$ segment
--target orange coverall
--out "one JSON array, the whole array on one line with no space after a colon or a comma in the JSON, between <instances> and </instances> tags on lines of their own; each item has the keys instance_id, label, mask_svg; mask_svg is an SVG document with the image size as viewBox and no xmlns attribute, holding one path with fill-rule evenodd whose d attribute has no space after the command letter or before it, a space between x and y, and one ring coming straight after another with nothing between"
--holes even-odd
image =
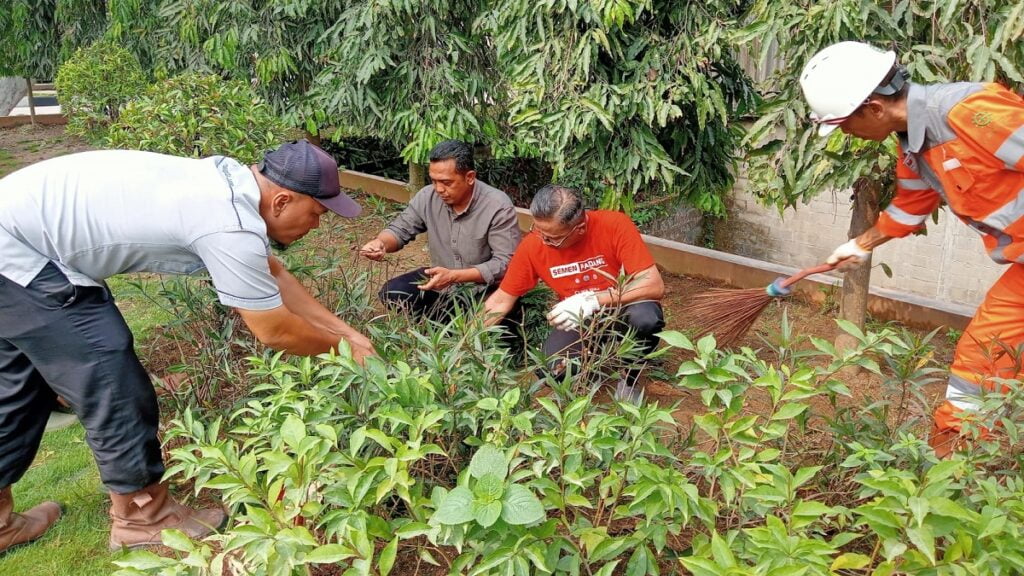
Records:
<instances>
[{"instance_id":1,"label":"orange coverall","mask_svg":"<svg viewBox=\"0 0 1024 576\"><path fill-rule=\"evenodd\" d=\"M980 233L991 259L1010 266L991 288L957 344L946 393L946 401L934 412L935 432L960 431L960 411L976 406L982 390L994 388L990 377L1017 378L1022 374L1015 354L1005 352L1024 343L1024 99L998 84L957 83L926 86L911 84L907 99L908 130L900 136L900 160L897 165L897 188L895 197L875 226L886 236L903 237L923 227L930 214L943 202L966 224Z\"/></svg>"}]
</instances>

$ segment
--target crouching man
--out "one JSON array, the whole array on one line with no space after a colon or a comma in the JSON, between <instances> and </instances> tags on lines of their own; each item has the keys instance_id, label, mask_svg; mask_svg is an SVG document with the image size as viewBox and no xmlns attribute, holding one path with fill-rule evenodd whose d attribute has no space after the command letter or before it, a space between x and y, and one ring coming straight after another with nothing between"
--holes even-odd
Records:
<instances>
[{"instance_id":1,"label":"crouching man","mask_svg":"<svg viewBox=\"0 0 1024 576\"><path fill-rule=\"evenodd\" d=\"M558 375L568 359L580 356L583 347L579 323L592 315L619 308L620 320L616 325L622 332L631 331L645 354L654 350L658 342L657 334L665 327L660 301L664 295L664 283L652 257L635 225L625 214L611 211L586 211L577 192L561 186L549 185L540 189L533 198L530 209L534 220L533 228L515 251L500 287L485 301L486 324L492 325L500 320L520 298L541 280L557 294L559 301L547 315L553 329L543 345L544 356L557 358L548 368ZM642 398L642 390L637 384L641 367L636 367L618 384L616 398L637 402ZM621 292L615 280L621 271L634 278Z\"/></svg>"}]
</instances>

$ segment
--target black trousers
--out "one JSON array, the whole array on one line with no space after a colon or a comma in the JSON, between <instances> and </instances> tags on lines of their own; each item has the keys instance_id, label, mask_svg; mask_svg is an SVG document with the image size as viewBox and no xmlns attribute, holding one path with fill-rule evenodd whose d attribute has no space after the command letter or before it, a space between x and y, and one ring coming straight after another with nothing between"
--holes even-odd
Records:
<instances>
[{"instance_id":1,"label":"black trousers","mask_svg":"<svg viewBox=\"0 0 1024 576\"><path fill-rule=\"evenodd\" d=\"M133 350L133 337L106 287L74 287L52 262L25 288L0 275L0 488L16 483L29 467L38 450L50 412L58 394L66 399L86 429L86 440L92 450L105 486L116 493L130 493L159 480L165 471L157 432L159 419L156 395L147 373Z\"/></svg>"},{"instance_id":2,"label":"black trousers","mask_svg":"<svg viewBox=\"0 0 1024 576\"><path fill-rule=\"evenodd\" d=\"M426 318L443 323L450 321L459 304L465 309L471 304L469 296L459 300L466 292L450 291L441 292L432 290L419 290L418 285L430 279L425 273L426 268L419 268L388 280L380 290L379 298L387 306L407 310L416 318ZM518 335L522 318L522 310L518 302L502 321L501 325L514 335ZM498 288L494 285L487 288L483 295L488 296ZM512 343L507 337L504 341Z\"/></svg>"},{"instance_id":3,"label":"black trousers","mask_svg":"<svg viewBox=\"0 0 1024 576\"><path fill-rule=\"evenodd\" d=\"M617 333L622 334L632 331L644 355L654 351L659 343L658 333L662 331L665 325L662 306L657 302L645 301L626 305L619 312L620 316L614 324ZM552 358L548 366L548 371L556 375L561 375L564 365L564 360L579 357L583 349L580 330L565 331L553 329L541 348L544 356ZM635 385L643 366L641 365L627 371L626 381L630 386ZM544 377L543 373L537 376Z\"/></svg>"}]
</instances>

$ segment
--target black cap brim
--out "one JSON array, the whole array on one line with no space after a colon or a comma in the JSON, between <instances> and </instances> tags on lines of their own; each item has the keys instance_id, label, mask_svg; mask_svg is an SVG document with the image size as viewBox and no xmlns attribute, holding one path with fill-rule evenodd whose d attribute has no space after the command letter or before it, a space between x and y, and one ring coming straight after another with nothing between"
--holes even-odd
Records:
<instances>
[{"instance_id":1,"label":"black cap brim","mask_svg":"<svg viewBox=\"0 0 1024 576\"><path fill-rule=\"evenodd\" d=\"M360 205L344 193L340 193L332 198L314 198L320 203L333 212L343 217L349 218L353 218L359 215L362 209Z\"/></svg>"}]
</instances>

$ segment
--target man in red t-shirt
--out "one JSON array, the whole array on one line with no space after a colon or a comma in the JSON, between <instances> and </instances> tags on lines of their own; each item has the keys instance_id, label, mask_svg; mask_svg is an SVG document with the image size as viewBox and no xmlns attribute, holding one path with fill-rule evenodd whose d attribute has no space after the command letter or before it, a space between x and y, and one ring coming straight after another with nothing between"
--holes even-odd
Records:
<instances>
[{"instance_id":1,"label":"man in red t-shirt","mask_svg":"<svg viewBox=\"0 0 1024 576\"><path fill-rule=\"evenodd\" d=\"M559 301L547 315L553 329L543 346L544 357L558 357L559 361L548 367L555 373L561 372L565 359L579 356L582 350L580 322L600 311L621 308L621 327L632 332L645 353L653 352L658 342L657 335L665 325L660 301L664 295L664 283L652 257L635 225L626 214L610 211L585 211L580 196L574 190L556 185L549 185L540 189L533 198L530 209L534 220L532 232L525 237L515 252L500 286L485 302L488 326L495 324L513 307L517 300L542 280L558 295ZM635 386L640 369L633 369L617 388L617 398L639 401L643 392ZM617 280L621 272L633 278L621 290Z\"/></svg>"}]
</instances>

